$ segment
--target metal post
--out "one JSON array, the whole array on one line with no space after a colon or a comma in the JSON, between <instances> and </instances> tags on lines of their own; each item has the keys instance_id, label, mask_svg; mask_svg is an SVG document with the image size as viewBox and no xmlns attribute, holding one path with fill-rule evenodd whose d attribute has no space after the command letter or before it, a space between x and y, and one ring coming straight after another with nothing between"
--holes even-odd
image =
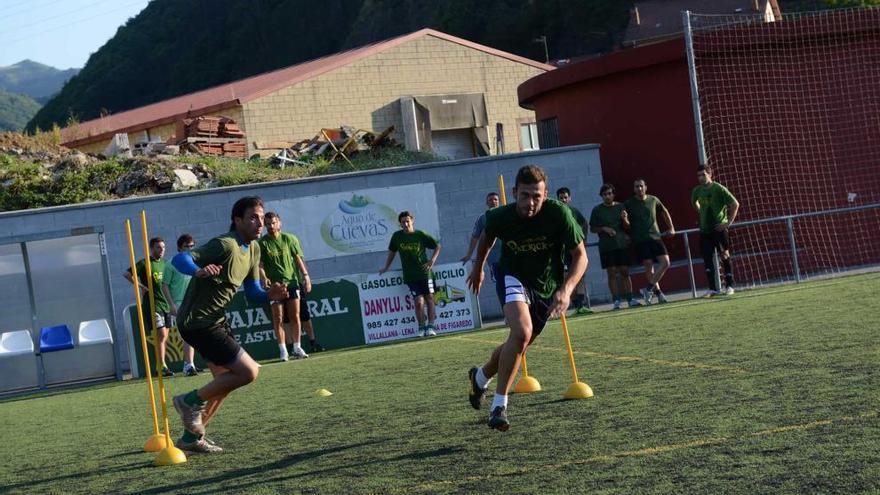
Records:
<instances>
[{"instance_id":1,"label":"metal post","mask_svg":"<svg viewBox=\"0 0 880 495\"><path fill-rule=\"evenodd\" d=\"M119 331L117 331L115 306L111 287L109 261L107 255L106 240L104 232L102 230L98 235L99 248L102 261L102 268L105 287L111 313L107 323L111 326L114 340L112 348L114 356L115 370L115 375L117 380L123 380L121 359L122 341ZM125 338L129 338L126 334Z\"/></svg>"},{"instance_id":2,"label":"metal post","mask_svg":"<svg viewBox=\"0 0 880 495\"><path fill-rule=\"evenodd\" d=\"M786 222L793 266L796 283L801 283L801 278L797 253L797 248L794 233L793 217L787 217Z\"/></svg>"},{"instance_id":3,"label":"metal post","mask_svg":"<svg viewBox=\"0 0 880 495\"><path fill-rule=\"evenodd\" d=\"M686 254L688 262L688 270L689 278L691 286L692 294L692 299L697 297L693 264L691 253L689 245L689 238L687 233L684 233L683 235Z\"/></svg>"},{"instance_id":4,"label":"metal post","mask_svg":"<svg viewBox=\"0 0 880 495\"><path fill-rule=\"evenodd\" d=\"M21 242L22 259L25 269L29 301L31 308L31 312L32 326L37 342L38 370L38 386L42 388L46 387L47 383L46 375L42 355L40 351L40 346L41 338L40 333L41 329L38 323L38 318L35 297L34 283L31 274L31 269L28 251L26 242Z\"/></svg>"},{"instance_id":5,"label":"metal post","mask_svg":"<svg viewBox=\"0 0 880 495\"><path fill-rule=\"evenodd\" d=\"M707 161L704 139L698 88L693 45L693 36L690 19L690 11L687 10L682 12L688 64L694 119L698 149L698 156L700 165L705 165Z\"/></svg>"},{"instance_id":6,"label":"metal post","mask_svg":"<svg viewBox=\"0 0 880 495\"><path fill-rule=\"evenodd\" d=\"M715 286L719 292L721 289L720 266L719 254L716 248L713 252L712 262L714 266L714 274Z\"/></svg>"}]
</instances>

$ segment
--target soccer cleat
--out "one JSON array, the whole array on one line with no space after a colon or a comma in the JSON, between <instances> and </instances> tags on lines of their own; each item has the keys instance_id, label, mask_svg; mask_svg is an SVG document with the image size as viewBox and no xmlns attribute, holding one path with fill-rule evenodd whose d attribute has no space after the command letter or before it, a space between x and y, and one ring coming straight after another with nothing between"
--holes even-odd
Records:
<instances>
[{"instance_id":1,"label":"soccer cleat","mask_svg":"<svg viewBox=\"0 0 880 495\"><path fill-rule=\"evenodd\" d=\"M655 294L657 295L656 296L659 304L665 304L669 302L666 296L663 292L659 292Z\"/></svg>"},{"instance_id":2,"label":"soccer cleat","mask_svg":"<svg viewBox=\"0 0 880 495\"><path fill-rule=\"evenodd\" d=\"M722 290L722 294L725 295L733 295L735 292L734 288L732 286L728 286L724 289Z\"/></svg>"},{"instance_id":3,"label":"soccer cleat","mask_svg":"<svg viewBox=\"0 0 880 495\"><path fill-rule=\"evenodd\" d=\"M469 401L472 407L477 410L481 408L483 396L485 395L486 389L479 387L476 381L476 376L478 371L478 367L473 367L468 371L469 383L469 388L468 395Z\"/></svg>"},{"instance_id":4,"label":"soccer cleat","mask_svg":"<svg viewBox=\"0 0 880 495\"><path fill-rule=\"evenodd\" d=\"M506 407L498 406L492 410L487 423L489 427L502 432L508 431L510 425L506 415Z\"/></svg>"},{"instance_id":5,"label":"soccer cleat","mask_svg":"<svg viewBox=\"0 0 880 495\"><path fill-rule=\"evenodd\" d=\"M193 365L187 363L187 364L184 365L183 370L183 374L186 376L196 376L199 374L199 370Z\"/></svg>"},{"instance_id":6,"label":"soccer cleat","mask_svg":"<svg viewBox=\"0 0 880 495\"><path fill-rule=\"evenodd\" d=\"M183 424L186 430L193 434L200 436L204 435L205 429L201 418L203 406L186 404L184 398L186 394L182 394L174 397L172 401L175 408L180 415Z\"/></svg>"},{"instance_id":7,"label":"soccer cleat","mask_svg":"<svg viewBox=\"0 0 880 495\"><path fill-rule=\"evenodd\" d=\"M162 372L162 376L165 377L172 377L174 376L174 372L172 371L167 367L163 367Z\"/></svg>"},{"instance_id":8,"label":"soccer cleat","mask_svg":"<svg viewBox=\"0 0 880 495\"><path fill-rule=\"evenodd\" d=\"M641 294L643 298L645 306L646 305L651 305L652 303L653 294L651 290L649 288L645 288L641 290Z\"/></svg>"},{"instance_id":9,"label":"soccer cleat","mask_svg":"<svg viewBox=\"0 0 880 495\"><path fill-rule=\"evenodd\" d=\"M576 308L576 315L586 315L593 314L592 310L584 306L583 306Z\"/></svg>"},{"instance_id":10,"label":"soccer cleat","mask_svg":"<svg viewBox=\"0 0 880 495\"><path fill-rule=\"evenodd\" d=\"M438 335L436 334L435 328L433 324L430 324L425 327L424 336L429 337Z\"/></svg>"},{"instance_id":11,"label":"soccer cleat","mask_svg":"<svg viewBox=\"0 0 880 495\"><path fill-rule=\"evenodd\" d=\"M300 348L294 348L290 356L294 359L304 359L309 357L309 356L305 351Z\"/></svg>"},{"instance_id":12,"label":"soccer cleat","mask_svg":"<svg viewBox=\"0 0 880 495\"><path fill-rule=\"evenodd\" d=\"M617 300L619 301L614 301L613 306L613 310L620 310L621 308L621 301Z\"/></svg>"},{"instance_id":13,"label":"soccer cleat","mask_svg":"<svg viewBox=\"0 0 880 495\"><path fill-rule=\"evenodd\" d=\"M176 443L176 447L188 453L206 453L210 454L217 453L222 453L223 449L212 442L203 437L202 437L195 441L187 443L185 443L181 439Z\"/></svg>"},{"instance_id":14,"label":"soccer cleat","mask_svg":"<svg viewBox=\"0 0 880 495\"><path fill-rule=\"evenodd\" d=\"M638 307L642 306L641 302L640 302L636 299L630 299L628 302L628 306L629 308Z\"/></svg>"}]
</instances>

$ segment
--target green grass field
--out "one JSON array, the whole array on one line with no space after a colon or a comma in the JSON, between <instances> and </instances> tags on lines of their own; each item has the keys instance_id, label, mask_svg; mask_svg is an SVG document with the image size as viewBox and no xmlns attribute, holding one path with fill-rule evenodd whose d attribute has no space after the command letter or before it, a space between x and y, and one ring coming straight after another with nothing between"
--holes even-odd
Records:
<instances>
[{"instance_id":1,"label":"green grass field","mask_svg":"<svg viewBox=\"0 0 880 495\"><path fill-rule=\"evenodd\" d=\"M741 293L726 299L698 300L577 318L569 321L580 377L596 391L594 399L565 401L560 397L571 380L559 321L551 323L529 353L529 371L543 383L543 393L511 396L511 430L503 434L485 427L485 413L471 410L466 399L466 369L485 360L493 346L505 339L506 329L495 329L385 346L319 354L309 360L265 365L256 383L234 393L209 428L209 436L228 450L218 456L191 456L185 465L152 467L154 455L139 451L151 430L145 382L127 382L1 402L0 493L182 493L187 494L246 493L852 493L880 491L880 328L879 274L870 274ZM173 379L168 382L169 397L207 382L207 375ZM317 388L329 388L335 395L324 399L314 395ZM177 437L182 429L172 408L172 429Z\"/></svg>"}]
</instances>

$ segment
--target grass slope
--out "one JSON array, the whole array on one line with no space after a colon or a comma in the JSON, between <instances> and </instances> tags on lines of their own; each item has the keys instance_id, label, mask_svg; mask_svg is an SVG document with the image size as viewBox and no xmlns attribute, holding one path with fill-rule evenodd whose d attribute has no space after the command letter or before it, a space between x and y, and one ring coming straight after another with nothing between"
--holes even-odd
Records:
<instances>
[{"instance_id":1,"label":"grass slope","mask_svg":"<svg viewBox=\"0 0 880 495\"><path fill-rule=\"evenodd\" d=\"M209 429L211 437L229 450L218 456L191 456L184 466L153 468L153 455L140 452L150 426L144 382L130 382L0 403L4 426L0 456L0 490L15 493L394 493L853 493L880 490L880 380L876 315L880 313L880 300L870 297L880 286L880 275L871 274L737 294L734 298L692 301L573 319L569 322L581 378L594 388L595 399L565 402L560 398L570 379L559 322L553 322L529 352L530 372L541 380L545 392L511 397L511 430L504 434L487 429L484 414L470 410L465 398L467 368L484 360L492 347L507 336L503 328L385 346L319 354L306 361L265 365L257 383L234 394ZM169 397L207 382L207 376L169 380ZM313 392L323 386L335 392L331 398L318 398ZM172 431L180 433L179 419L172 413Z\"/></svg>"}]
</instances>

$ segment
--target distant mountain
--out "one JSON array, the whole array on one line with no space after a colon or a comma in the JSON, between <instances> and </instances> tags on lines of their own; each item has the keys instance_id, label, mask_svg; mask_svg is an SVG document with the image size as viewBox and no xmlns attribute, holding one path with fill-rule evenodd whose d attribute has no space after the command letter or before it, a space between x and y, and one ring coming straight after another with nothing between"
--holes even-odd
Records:
<instances>
[{"instance_id":1,"label":"distant mountain","mask_svg":"<svg viewBox=\"0 0 880 495\"><path fill-rule=\"evenodd\" d=\"M37 112L41 108L41 104L30 97L26 95L8 92L0 89L0 131L21 131L27 123Z\"/></svg>"},{"instance_id":2,"label":"distant mountain","mask_svg":"<svg viewBox=\"0 0 880 495\"><path fill-rule=\"evenodd\" d=\"M74 69L60 70L53 67L29 60L24 60L13 65L0 68L0 88L8 92L27 95L35 99L48 99L60 90L69 79L79 73L80 69Z\"/></svg>"}]
</instances>

